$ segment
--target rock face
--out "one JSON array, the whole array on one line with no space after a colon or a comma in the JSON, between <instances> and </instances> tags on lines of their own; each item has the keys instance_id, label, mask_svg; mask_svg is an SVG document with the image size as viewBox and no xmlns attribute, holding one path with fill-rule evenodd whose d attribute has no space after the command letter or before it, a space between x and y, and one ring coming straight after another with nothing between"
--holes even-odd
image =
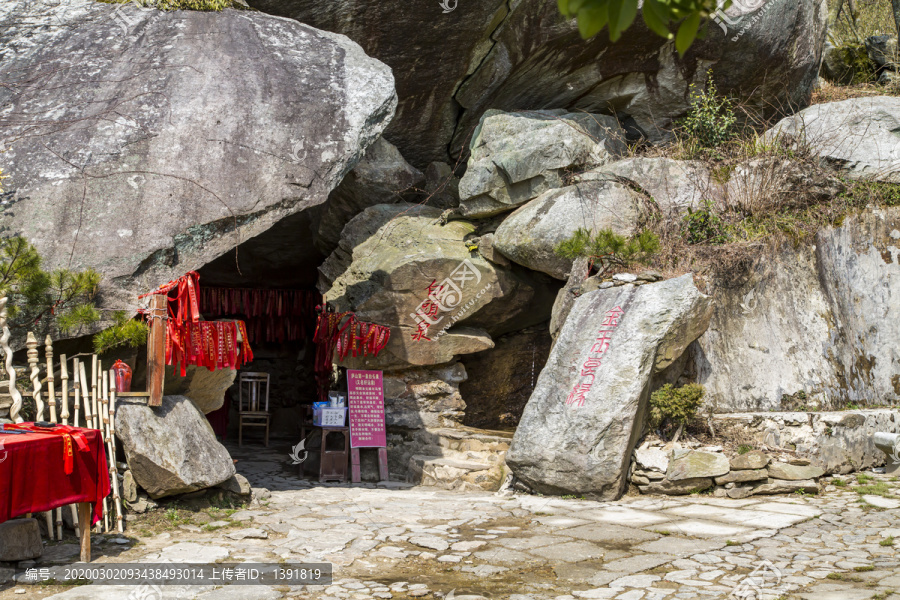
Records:
<instances>
[{"instance_id":1,"label":"rock face","mask_svg":"<svg viewBox=\"0 0 900 600\"><path fill-rule=\"evenodd\" d=\"M136 305L136 295L221 256L242 240L258 235L283 218L323 202L381 133L397 105L390 68L367 55L351 40L289 20L253 12L162 11L79 0L13 0L0 6L0 77L11 82L27 76L28 86L7 87L0 95L4 172L12 177L3 184L9 190L0 219L7 234L20 233L33 242L49 266L93 267L104 275L103 303L118 308Z\"/></svg>"},{"instance_id":2,"label":"rock face","mask_svg":"<svg viewBox=\"0 0 900 600\"><path fill-rule=\"evenodd\" d=\"M593 181L548 191L517 210L498 227L494 237L494 247L511 260L528 268L542 272L558 279L567 279L572 268L573 260L564 258L555 253L556 246L570 237L581 227L595 232L602 229L611 229L622 235L631 235L641 212L642 197L623 184L610 181Z\"/></svg>"},{"instance_id":3,"label":"rock face","mask_svg":"<svg viewBox=\"0 0 900 600\"><path fill-rule=\"evenodd\" d=\"M321 252L328 256L338 245L341 232L348 221L368 207L380 204L389 204L400 201L413 195L412 189L424 183L424 174L408 164L396 147L380 137L367 149L363 158L330 195L315 219L314 228L314 242Z\"/></svg>"},{"instance_id":4,"label":"rock face","mask_svg":"<svg viewBox=\"0 0 900 600\"><path fill-rule=\"evenodd\" d=\"M235 473L234 463L227 451L217 440L204 416L189 399L183 396L164 396L162 407L150 408L143 402L120 401L117 410L116 434L121 441L129 467L136 483L154 498L190 492L215 486L231 478Z\"/></svg>"},{"instance_id":5,"label":"rock face","mask_svg":"<svg viewBox=\"0 0 900 600\"><path fill-rule=\"evenodd\" d=\"M724 454L696 451L676 451L668 463L667 478L672 481L709 477L719 477L729 472L730 467L728 459Z\"/></svg>"},{"instance_id":6,"label":"rock face","mask_svg":"<svg viewBox=\"0 0 900 600\"><path fill-rule=\"evenodd\" d=\"M706 167L700 161L681 161L663 157L633 157L618 161L587 171L576 176L578 182L595 181L611 181L624 182L639 189L649 196L664 216L669 217L676 216L698 207L703 200L715 201L723 197L725 193L722 185L713 178Z\"/></svg>"},{"instance_id":7,"label":"rock face","mask_svg":"<svg viewBox=\"0 0 900 600\"><path fill-rule=\"evenodd\" d=\"M492 336L541 322L549 316L554 288L543 278L520 269L505 268L488 261L471 249L467 241L476 237L476 225L463 221L451 221L441 226L439 209L403 203L371 207L353 219L344 229L339 247L320 268L320 289L338 311L353 310L361 320L390 326L392 330L389 344L377 358L344 361L344 365L363 364L370 368L385 369L448 363L456 356L477 352L493 347Z\"/></svg>"},{"instance_id":8,"label":"rock face","mask_svg":"<svg viewBox=\"0 0 900 600\"><path fill-rule=\"evenodd\" d=\"M493 349L466 356L461 359L470 377L459 388L466 405L464 424L471 427L495 430L510 430L516 426L533 391L538 377L549 356L551 341L546 323L497 338Z\"/></svg>"},{"instance_id":9,"label":"rock face","mask_svg":"<svg viewBox=\"0 0 900 600\"><path fill-rule=\"evenodd\" d=\"M824 474L824 469L814 466L799 466L786 463L775 462L768 465L768 472L771 478L776 479L794 481L816 479Z\"/></svg>"},{"instance_id":10,"label":"rock face","mask_svg":"<svg viewBox=\"0 0 900 600\"><path fill-rule=\"evenodd\" d=\"M651 137L660 137L661 129L687 110L689 84L705 81L707 68L712 68L719 91L744 98L751 96L757 106L804 106L816 81L824 39L827 11L824 1L811 0L773 5L754 4L752 10L736 4L726 11L727 18L710 25L708 38L696 41L684 58L678 58L671 44L648 31L638 18L626 37L612 45L604 33L584 42L574 21L561 17L555 4L541 0L524 0L514 3L492 0L476 3L442 14L439 3L410 10L408 4L384 2L375 7L364 0L337 0L325 3L296 0L249 0L250 5L266 12L291 17L319 28L346 34L369 53L392 67L396 78L400 105L386 136L420 170L433 160L448 162L448 147L454 152L467 145L473 131L488 107L505 110L551 108L581 109L590 112L614 113L629 127Z\"/></svg>"},{"instance_id":11,"label":"rock face","mask_svg":"<svg viewBox=\"0 0 900 600\"><path fill-rule=\"evenodd\" d=\"M757 450L733 457L730 461L731 468L735 470L759 470L764 468L769 462L769 457L762 452Z\"/></svg>"},{"instance_id":12,"label":"rock face","mask_svg":"<svg viewBox=\"0 0 900 600\"><path fill-rule=\"evenodd\" d=\"M516 431L506 462L516 476L531 488L544 493L572 492L607 499L617 498L622 493L633 447L644 426L651 376L677 359L690 342L704 331L709 319L709 299L697 291L689 274L679 278L638 287L630 285L587 293L578 298L563 327Z\"/></svg>"},{"instance_id":13,"label":"rock face","mask_svg":"<svg viewBox=\"0 0 900 600\"><path fill-rule=\"evenodd\" d=\"M897 55L897 40L896 36L882 35L868 37L865 41L865 47L870 60L875 64L877 68L882 68L887 66L895 70L895 67L891 67Z\"/></svg>"},{"instance_id":14,"label":"rock face","mask_svg":"<svg viewBox=\"0 0 900 600\"><path fill-rule=\"evenodd\" d=\"M37 558L42 555L43 549L38 522L33 518L12 519L0 524L0 561L7 562L13 562Z\"/></svg>"},{"instance_id":15,"label":"rock face","mask_svg":"<svg viewBox=\"0 0 900 600\"><path fill-rule=\"evenodd\" d=\"M566 169L575 170L608 162L625 151L624 132L613 117L583 113L567 113L561 110L508 113L492 110L485 113L475 132L470 145L470 156L466 172L459 183L460 213L466 218L481 218L508 211L536 197L548 189L562 187Z\"/></svg>"},{"instance_id":16,"label":"rock face","mask_svg":"<svg viewBox=\"0 0 900 600\"><path fill-rule=\"evenodd\" d=\"M223 406L225 393L235 381L237 370L223 369L211 371L205 367L190 365L186 369L186 376L181 378L180 373L175 374L167 373L164 384L164 394L186 396L205 414L219 409Z\"/></svg>"},{"instance_id":17,"label":"rock face","mask_svg":"<svg viewBox=\"0 0 900 600\"><path fill-rule=\"evenodd\" d=\"M828 474L844 474L885 464L886 456L875 446L872 433L877 431L900 434L900 409L886 409L828 412L771 412L760 415L743 413L714 415L714 428L727 439L751 440L755 443L772 447L794 448L798 456L808 458L814 466L821 467ZM749 464L735 461L755 454L750 453L732 459L732 468L753 468Z\"/></svg>"},{"instance_id":18,"label":"rock face","mask_svg":"<svg viewBox=\"0 0 900 600\"><path fill-rule=\"evenodd\" d=\"M781 139L782 143L794 147L806 148L814 154L840 165L850 177L860 179L872 179L885 182L900 183L900 145L897 132L900 128L900 98L883 96L854 99L816 105L784 119L766 134L767 139Z\"/></svg>"},{"instance_id":19,"label":"rock face","mask_svg":"<svg viewBox=\"0 0 900 600\"><path fill-rule=\"evenodd\" d=\"M845 219L841 227L820 230L813 245L786 248L773 259L758 262L740 286L715 288L716 307L709 329L691 349L699 381L706 389L705 401L719 413L801 408L782 404L802 390L806 404L822 409L843 406L848 402L875 405L900 397L900 379L893 341L900 335L900 305L895 300L900 291L900 207L872 210Z\"/></svg>"}]
</instances>

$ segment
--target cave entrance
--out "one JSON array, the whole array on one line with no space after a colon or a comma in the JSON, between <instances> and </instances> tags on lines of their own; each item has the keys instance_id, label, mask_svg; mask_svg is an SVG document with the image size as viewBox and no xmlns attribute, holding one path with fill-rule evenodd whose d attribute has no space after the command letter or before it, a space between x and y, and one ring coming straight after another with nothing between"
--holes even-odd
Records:
<instances>
[{"instance_id":1,"label":"cave entrance","mask_svg":"<svg viewBox=\"0 0 900 600\"><path fill-rule=\"evenodd\" d=\"M326 256L313 244L312 225L315 211L307 210L282 220L264 233L249 240L200 269L201 309L204 319L239 319L246 323L248 336L254 356L252 362L242 367L228 392L231 407L207 414L218 435L227 426L227 440L236 444L238 437L238 380L240 372L264 372L270 374L269 409L271 416L270 437L299 439L301 422L306 410L316 399L314 371L315 346L313 339L315 328L315 308L322 300L316 289L317 269ZM262 443L262 427L244 429L244 444L251 447Z\"/></svg>"}]
</instances>

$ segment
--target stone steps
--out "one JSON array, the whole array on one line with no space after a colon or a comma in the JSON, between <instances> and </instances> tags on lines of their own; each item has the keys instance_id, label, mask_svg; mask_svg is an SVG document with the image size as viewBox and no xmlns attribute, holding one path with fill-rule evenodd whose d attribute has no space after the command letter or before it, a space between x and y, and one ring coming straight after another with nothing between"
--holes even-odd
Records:
<instances>
[{"instance_id":1,"label":"stone steps","mask_svg":"<svg viewBox=\"0 0 900 600\"><path fill-rule=\"evenodd\" d=\"M495 491L499 489L506 474L505 455L510 443L512 434L467 428L428 430L432 437L430 445L422 447L418 453L410 457L407 468L407 481L414 484L438 487L449 490L474 490Z\"/></svg>"}]
</instances>

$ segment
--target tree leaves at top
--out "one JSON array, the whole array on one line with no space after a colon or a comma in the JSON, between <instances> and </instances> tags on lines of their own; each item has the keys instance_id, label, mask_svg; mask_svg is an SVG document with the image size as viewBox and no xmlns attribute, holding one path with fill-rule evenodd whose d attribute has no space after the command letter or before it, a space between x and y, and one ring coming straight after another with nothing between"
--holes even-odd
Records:
<instances>
[{"instance_id":1,"label":"tree leaves at top","mask_svg":"<svg viewBox=\"0 0 900 600\"><path fill-rule=\"evenodd\" d=\"M700 29L701 19L707 18L718 9L717 0L644 0L642 8L643 19L648 28L666 39L674 39L676 48L680 55L684 54L698 36L702 36ZM639 0L558 0L559 11L566 17L577 17L579 30L583 38L589 39L608 26L610 40L616 42L624 31L632 25L637 15ZM670 25L679 23L676 34L672 32ZM729 0L722 6L726 8L731 4Z\"/></svg>"},{"instance_id":2,"label":"tree leaves at top","mask_svg":"<svg viewBox=\"0 0 900 600\"><path fill-rule=\"evenodd\" d=\"M602 274L612 267L626 267L634 263L646 263L660 248L660 243L658 237L650 231L645 230L630 238L620 235L609 229L602 229L595 233L585 228L579 228L572 237L559 243L555 249L556 254L568 259L575 259L581 257L588 257Z\"/></svg>"}]
</instances>

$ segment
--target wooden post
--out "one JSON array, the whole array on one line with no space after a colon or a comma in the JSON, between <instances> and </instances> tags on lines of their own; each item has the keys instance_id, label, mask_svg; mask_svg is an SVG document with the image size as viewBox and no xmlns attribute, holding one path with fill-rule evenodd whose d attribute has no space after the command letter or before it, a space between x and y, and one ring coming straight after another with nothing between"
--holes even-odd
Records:
<instances>
[{"instance_id":1,"label":"wooden post","mask_svg":"<svg viewBox=\"0 0 900 600\"><path fill-rule=\"evenodd\" d=\"M70 414L68 404L68 386L69 378L68 373L67 358L65 354L60 354L61 374L61 402L60 406L61 410L60 415L63 425L69 425L68 421Z\"/></svg>"},{"instance_id":2,"label":"wooden post","mask_svg":"<svg viewBox=\"0 0 900 600\"><path fill-rule=\"evenodd\" d=\"M88 380L86 372L85 362L79 361L81 397L83 402L85 425L86 428L95 428L94 426L91 408L91 402L89 390Z\"/></svg>"},{"instance_id":3,"label":"wooden post","mask_svg":"<svg viewBox=\"0 0 900 600\"><path fill-rule=\"evenodd\" d=\"M102 434L102 425L100 418L98 395L98 378L99 374L98 367L98 357L95 353L92 357L92 367L90 383L91 391L91 408L93 415L93 428L101 430Z\"/></svg>"},{"instance_id":4,"label":"wooden post","mask_svg":"<svg viewBox=\"0 0 900 600\"><path fill-rule=\"evenodd\" d=\"M33 388L32 394L36 407L36 414L35 421L43 421L44 405L41 395L41 389L42 385L40 381L38 364L39 360L38 343L33 332L28 332L26 337L27 359L30 369L30 378ZM53 540L55 539L54 533L53 510L44 513L48 532L48 539Z\"/></svg>"},{"instance_id":5,"label":"wooden post","mask_svg":"<svg viewBox=\"0 0 900 600\"><path fill-rule=\"evenodd\" d=\"M115 424L115 407L116 395L114 381L114 372L110 370L109 375L110 384L109 396L108 419L109 440L108 445L110 460L110 478L112 483L113 499L116 515L116 530L123 534L124 530L123 511L118 482L118 469L116 461Z\"/></svg>"},{"instance_id":6,"label":"wooden post","mask_svg":"<svg viewBox=\"0 0 900 600\"><path fill-rule=\"evenodd\" d=\"M53 362L53 350L51 337L48 334L45 339L45 356L47 364L48 403L50 415L50 421L53 423L58 423L57 416L57 407L55 389L55 380Z\"/></svg>"},{"instance_id":7,"label":"wooden post","mask_svg":"<svg viewBox=\"0 0 900 600\"><path fill-rule=\"evenodd\" d=\"M148 345L148 389L150 396L148 405L152 407L162 406L162 397L164 384L166 324L168 297L163 294L156 294L150 297L150 333Z\"/></svg>"},{"instance_id":8,"label":"wooden post","mask_svg":"<svg viewBox=\"0 0 900 600\"><path fill-rule=\"evenodd\" d=\"M80 561L89 563L91 560L91 549L90 528L91 514L92 512L90 503L78 503L78 524L80 532Z\"/></svg>"},{"instance_id":9,"label":"wooden post","mask_svg":"<svg viewBox=\"0 0 900 600\"><path fill-rule=\"evenodd\" d=\"M80 363L79 359L75 357L73 364L73 368L74 406L73 426L80 427L81 394ZM86 425L87 427L87 419L85 419Z\"/></svg>"}]
</instances>

